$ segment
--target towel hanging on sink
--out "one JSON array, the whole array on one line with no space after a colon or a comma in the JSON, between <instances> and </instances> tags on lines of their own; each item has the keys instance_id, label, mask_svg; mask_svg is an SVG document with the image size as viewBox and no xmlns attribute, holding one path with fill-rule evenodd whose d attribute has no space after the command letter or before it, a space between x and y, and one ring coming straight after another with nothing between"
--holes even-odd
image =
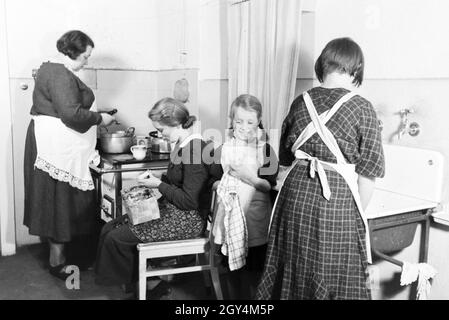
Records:
<instances>
[{"instance_id":1,"label":"towel hanging on sink","mask_svg":"<svg viewBox=\"0 0 449 320\"><path fill-rule=\"evenodd\" d=\"M433 267L426 263L412 263L404 262L402 268L401 280L400 281L401 286L408 285L418 280L417 293L416 300L427 300L431 287L430 279L434 277L438 273Z\"/></svg>"}]
</instances>

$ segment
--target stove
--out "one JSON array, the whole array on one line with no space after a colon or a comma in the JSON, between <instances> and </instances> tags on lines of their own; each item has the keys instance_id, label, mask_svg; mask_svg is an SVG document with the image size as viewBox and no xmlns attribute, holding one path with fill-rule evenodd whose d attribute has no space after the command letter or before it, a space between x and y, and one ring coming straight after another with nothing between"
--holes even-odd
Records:
<instances>
[{"instance_id":1,"label":"stove","mask_svg":"<svg viewBox=\"0 0 449 320\"><path fill-rule=\"evenodd\" d=\"M169 162L170 154L160 153L154 153L149 150L146 156L143 160L136 160L131 153L115 154L100 153L101 159L100 164L96 166L91 165L90 168L97 192L97 199L101 214L101 219L107 222L114 219L122 215L124 211L121 195L122 189L128 188L137 185L136 177L147 169L166 171Z\"/></svg>"}]
</instances>

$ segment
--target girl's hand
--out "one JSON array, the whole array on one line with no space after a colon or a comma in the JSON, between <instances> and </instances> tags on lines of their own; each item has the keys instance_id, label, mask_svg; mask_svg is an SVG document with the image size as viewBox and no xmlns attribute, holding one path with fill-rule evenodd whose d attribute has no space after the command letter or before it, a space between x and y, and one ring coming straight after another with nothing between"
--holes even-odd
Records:
<instances>
[{"instance_id":1,"label":"girl's hand","mask_svg":"<svg viewBox=\"0 0 449 320\"><path fill-rule=\"evenodd\" d=\"M153 176L157 178L161 179L162 175L167 171L165 170L148 170L138 176L137 179L146 179L150 177L151 176Z\"/></svg>"},{"instance_id":2,"label":"girl's hand","mask_svg":"<svg viewBox=\"0 0 449 320\"><path fill-rule=\"evenodd\" d=\"M254 187L258 190L264 192L269 192L271 186L267 180L259 178L254 172L255 171L250 170L248 166L243 164L232 164L230 169L229 174Z\"/></svg>"},{"instance_id":3,"label":"girl's hand","mask_svg":"<svg viewBox=\"0 0 449 320\"><path fill-rule=\"evenodd\" d=\"M162 175L167 171L165 170L151 170L151 174L155 177L161 179Z\"/></svg>"},{"instance_id":4,"label":"girl's hand","mask_svg":"<svg viewBox=\"0 0 449 320\"><path fill-rule=\"evenodd\" d=\"M144 185L150 188L158 188L161 183L161 180L153 175L150 170L148 170L142 174L138 176L137 180L139 184Z\"/></svg>"},{"instance_id":5,"label":"girl's hand","mask_svg":"<svg viewBox=\"0 0 449 320\"><path fill-rule=\"evenodd\" d=\"M242 163L235 163L230 165L230 172L229 170L230 175L231 175L244 181L247 182L251 181L254 177L251 175L251 171L248 167L248 166Z\"/></svg>"}]
</instances>

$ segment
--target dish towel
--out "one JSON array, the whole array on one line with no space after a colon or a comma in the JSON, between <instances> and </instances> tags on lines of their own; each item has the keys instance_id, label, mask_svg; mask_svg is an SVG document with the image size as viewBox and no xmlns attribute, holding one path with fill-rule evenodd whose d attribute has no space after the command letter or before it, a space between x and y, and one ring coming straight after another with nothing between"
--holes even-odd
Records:
<instances>
[{"instance_id":1,"label":"dish towel","mask_svg":"<svg viewBox=\"0 0 449 320\"><path fill-rule=\"evenodd\" d=\"M246 259L248 252L248 233L245 216L240 203L237 188L239 180L232 176L226 172L223 176L217 188L217 193L219 204L216 220L216 227L214 231L215 243L222 244L221 248L221 252L228 257L228 263L231 271L242 268L246 263Z\"/></svg>"},{"instance_id":2,"label":"dish towel","mask_svg":"<svg viewBox=\"0 0 449 320\"><path fill-rule=\"evenodd\" d=\"M402 267L402 271L400 283L402 287L403 286L408 285L418 280L417 293L416 300L427 300L430 293L431 286L430 279L434 277L438 273L433 267L426 263L413 264L413 263L404 262Z\"/></svg>"}]
</instances>

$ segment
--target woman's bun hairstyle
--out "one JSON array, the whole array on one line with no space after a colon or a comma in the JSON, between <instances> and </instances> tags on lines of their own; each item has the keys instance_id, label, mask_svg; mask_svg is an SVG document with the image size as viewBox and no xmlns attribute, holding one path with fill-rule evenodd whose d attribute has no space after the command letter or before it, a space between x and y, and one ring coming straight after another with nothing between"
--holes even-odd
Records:
<instances>
[{"instance_id":1,"label":"woman's bun hairstyle","mask_svg":"<svg viewBox=\"0 0 449 320\"><path fill-rule=\"evenodd\" d=\"M94 43L90 37L83 32L78 30L72 30L67 32L58 39L56 45L58 51L67 56L74 61L78 56L86 51L87 46L94 48Z\"/></svg>"},{"instance_id":2,"label":"woman's bun hairstyle","mask_svg":"<svg viewBox=\"0 0 449 320\"><path fill-rule=\"evenodd\" d=\"M189 116L186 121L182 124L182 128L185 129L187 129L193 126L193 125L196 121L197 120L195 116Z\"/></svg>"},{"instance_id":3,"label":"woman's bun hairstyle","mask_svg":"<svg viewBox=\"0 0 449 320\"><path fill-rule=\"evenodd\" d=\"M175 127L181 125L182 129L187 129L191 127L196 121L196 117L190 114L188 110L184 104L180 101L171 97L167 97L162 99L157 102L149 112L148 115L151 120L156 121L168 126Z\"/></svg>"}]
</instances>

